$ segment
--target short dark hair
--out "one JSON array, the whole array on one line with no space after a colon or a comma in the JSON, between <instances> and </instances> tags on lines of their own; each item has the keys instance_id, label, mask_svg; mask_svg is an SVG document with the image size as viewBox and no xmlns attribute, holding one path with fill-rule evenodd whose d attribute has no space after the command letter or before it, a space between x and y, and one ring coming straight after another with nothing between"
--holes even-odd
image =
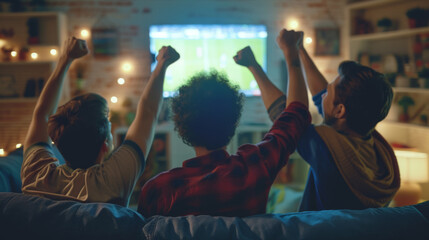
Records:
<instances>
[{"instance_id":1,"label":"short dark hair","mask_svg":"<svg viewBox=\"0 0 429 240\"><path fill-rule=\"evenodd\" d=\"M377 123L383 120L387 115L391 105L393 96L392 88L390 84L387 80L384 75L368 67L359 64L353 61L344 61L339 66L338 70L340 78L340 82L336 87L335 105L341 103L345 105L346 113L346 121L349 128L361 135L365 136L373 131Z\"/></svg>"},{"instance_id":2,"label":"short dark hair","mask_svg":"<svg viewBox=\"0 0 429 240\"><path fill-rule=\"evenodd\" d=\"M204 147L210 150L217 149L227 145L233 136L241 116L243 101L243 94L238 91L238 86L231 85L226 75L213 70L209 73L201 72L191 77L186 84L180 87L178 91L178 95L172 98L172 102L173 119L175 123L175 130L179 133L185 144L192 146Z\"/></svg>"},{"instance_id":3,"label":"short dark hair","mask_svg":"<svg viewBox=\"0 0 429 240\"><path fill-rule=\"evenodd\" d=\"M89 93L74 98L58 108L57 113L53 115L49 118L48 131L51 138L53 140L69 166L74 169L78 168L85 169L90 167L95 164L101 147L103 143L108 137L110 133L109 130L108 109L107 102L104 98L97 94Z\"/></svg>"}]
</instances>

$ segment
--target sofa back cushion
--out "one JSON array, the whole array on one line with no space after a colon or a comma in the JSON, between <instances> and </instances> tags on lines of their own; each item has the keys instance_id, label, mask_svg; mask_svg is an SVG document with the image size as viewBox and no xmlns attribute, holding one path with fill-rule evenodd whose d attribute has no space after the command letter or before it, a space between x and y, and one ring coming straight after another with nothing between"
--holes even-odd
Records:
<instances>
[{"instance_id":1,"label":"sofa back cushion","mask_svg":"<svg viewBox=\"0 0 429 240\"><path fill-rule=\"evenodd\" d=\"M313 211L283 214L268 214L243 218L201 216L167 217L156 216L149 219L148 223L144 226L143 231L147 239L267 239L344 239L369 240L414 239L429 240L429 221L413 206L396 208L384 208L360 210L337 210Z\"/></svg>"},{"instance_id":2,"label":"sofa back cushion","mask_svg":"<svg viewBox=\"0 0 429 240\"><path fill-rule=\"evenodd\" d=\"M72 201L56 201L39 197L25 195L20 193L0 193L0 233L1 239L22 239L29 237L28 239L142 239L142 228L145 223L144 218L139 214L131 209L112 204L102 203L80 203Z\"/></svg>"}]
</instances>

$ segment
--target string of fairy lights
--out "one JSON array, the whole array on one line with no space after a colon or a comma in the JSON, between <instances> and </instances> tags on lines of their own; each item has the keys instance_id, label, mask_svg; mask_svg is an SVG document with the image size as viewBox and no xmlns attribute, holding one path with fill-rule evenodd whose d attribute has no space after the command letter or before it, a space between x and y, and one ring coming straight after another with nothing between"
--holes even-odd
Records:
<instances>
[{"instance_id":1,"label":"string of fairy lights","mask_svg":"<svg viewBox=\"0 0 429 240\"><path fill-rule=\"evenodd\" d=\"M298 20L293 18L292 18L286 20L286 25L288 29L299 29L300 24ZM121 64L121 69L125 74L131 72L133 68L133 64L130 62L126 61ZM83 27L80 31L80 37L83 39L90 39L91 35L89 30ZM39 58L39 53L33 50L30 54L31 59L36 60ZM119 77L116 81L118 85L123 85L126 83L126 79L123 77ZM51 56L55 56L58 54L58 50L56 48L52 48L48 51ZM118 103L120 99L116 96L111 96L110 98L110 102L114 104ZM309 45L314 41L311 37L305 37L304 42L304 44ZM12 58L16 58L18 56L18 52L16 51L11 51L11 54L10 52ZM0 156L5 156L6 154L5 150L2 148L0 148ZM16 143L16 148L20 148L23 144L19 143L17 145Z\"/></svg>"}]
</instances>

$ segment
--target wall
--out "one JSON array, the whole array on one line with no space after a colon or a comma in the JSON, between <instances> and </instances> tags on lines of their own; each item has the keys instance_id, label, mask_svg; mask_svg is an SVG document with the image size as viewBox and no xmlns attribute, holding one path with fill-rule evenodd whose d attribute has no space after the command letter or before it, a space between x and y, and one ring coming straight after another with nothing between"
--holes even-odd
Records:
<instances>
[{"instance_id":1,"label":"wall","mask_svg":"<svg viewBox=\"0 0 429 240\"><path fill-rule=\"evenodd\" d=\"M86 70L84 75L85 81L85 90L99 93L108 99L114 95L118 97L119 102L110 106L114 110L120 110L126 95L135 104L150 74L150 60L148 28L151 24L187 24L191 23L208 24L227 24L231 23L242 24L263 24L267 26L268 32L268 75L280 88L285 89L285 81L281 80L282 56L275 43L275 39L280 29L287 26L287 20L293 18L299 21L299 29L305 31L306 36L314 37L314 27L343 27L345 0L340 1L332 0L291 0L287 1L271 0L185 0L181 1L163 0L149 0L145 1L131 0L94 0L90 1L64 0L47 0L46 10L56 10L66 12L68 19L68 34L79 36L80 29L102 25L118 29L119 35L119 55L114 58L101 60L90 57L83 60ZM336 57L323 57L315 58L316 63L328 79L334 79L339 61L343 60L342 56ZM120 67L124 61L131 61L134 65L133 71L127 75L123 73ZM116 85L116 79L125 75L127 82L122 86ZM76 87L75 80L75 73L71 70L72 87ZM313 45L308 45L309 53L313 52ZM344 48L340 53L344 54Z\"/></svg>"}]
</instances>

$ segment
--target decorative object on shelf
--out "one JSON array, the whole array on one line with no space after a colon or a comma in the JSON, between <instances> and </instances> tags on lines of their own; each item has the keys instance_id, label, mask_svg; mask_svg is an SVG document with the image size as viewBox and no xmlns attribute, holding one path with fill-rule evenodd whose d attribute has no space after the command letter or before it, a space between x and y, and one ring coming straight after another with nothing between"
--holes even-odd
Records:
<instances>
[{"instance_id":1,"label":"decorative object on shelf","mask_svg":"<svg viewBox=\"0 0 429 240\"><path fill-rule=\"evenodd\" d=\"M19 52L18 57L18 58L20 61L24 61L28 60L29 52L29 48L26 47L22 47Z\"/></svg>"},{"instance_id":2,"label":"decorative object on shelf","mask_svg":"<svg viewBox=\"0 0 429 240\"><path fill-rule=\"evenodd\" d=\"M402 122L407 123L409 120L408 107L413 105L415 104L414 100L410 97L405 95L398 101L398 106L399 104L402 108L402 113L400 113L399 117L399 121Z\"/></svg>"},{"instance_id":3,"label":"decorative object on shelf","mask_svg":"<svg viewBox=\"0 0 429 240\"><path fill-rule=\"evenodd\" d=\"M407 10L406 14L408 18L409 27L411 28L422 27L427 26L428 16L427 10L424 9L419 7L415 7L408 10Z\"/></svg>"},{"instance_id":4,"label":"decorative object on shelf","mask_svg":"<svg viewBox=\"0 0 429 240\"><path fill-rule=\"evenodd\" d=\"M15 85L16 84L15 79L12 75L0 75L0 98L14 98L19 97L19 96L16 90Z\"/></svg>"},{"instance_id":5,"label":"decorative object on shelf","mask_svg":"<svg viewBox=\"0 0 429 240\"><path fill-rule=\"evenodd\" d=\"M397 75L395 79L395 86L397 87L401 87L405 88L410 87L410 79L408 77L401 75Z\"/></svg>"},{"instance_id":6,"label":"decorative object on shelf","mask_svg":"<svg viewBox=\"0 0 429 240\"><path fill-rule=\"evenodd\" d=\"M383 73L397 73L399 69L398 68L398 61L397 57L393 54L387 54L389 55L385 55L383 61Z\"/></svg>"},{"instance_id":7,"label":"decorative object on shelf","mask_svg":"<svg viewBox=\"0 0 429 240\"><path fill-rule=\"evenodd\" d=\"M32 45L41 43L40 42L39 35L39 19L35 17L32 17L27 20L28 34L28 44Z\"/></svg>"},{"instance_id":8,"label":"decorative object on shelf","mask_svg":"<svg viewBox=\"0 0 429 240\"><path fill-rule=\"evenodd\" d=\"M13 28L9 27L11 28L2 28L0 31L0 39L6 39L11 38L13 37L15 33Z\"/></svg>"},{"instance_id":9,"label":"decorative object on shelf","mask_svg":"<svg viewBox=\"0 0 429 240\"><path fill-rule=\"evenodd\" d=\"M354 34L360 35L363 34L367 34L373 32L373 30L372 26L370 22L360 17L356 17L354 22L355 24L354 29Z\"/></svg>"},{"instance_id":10,"label":"decorative object on shelf","mask_svg":"<svg viewBox=\"0 0 429 240\"><path fill-rule=\"evenodd\" d=\"M118 55L119 51L119 40L118 38L119 34L117 29L114 24L109 21L106 16L101 16L95 23L91 29L91 34L93 47L93 51L94 57L99 58L110 58Z\"/></svg>"},{"instance_id":11,"label":"decorative object on shelf","mask_svg":"<svg viewBox=\"0 0 429 240\"><path fill-rule=\"evenodd\" d=\"M375 54L377 55L369 55L369 66L376 71L381 72L383 72L382 65L383 67L383 57L381 55Z\"/></svg>"},{"instance_id":12,"label":"decorative object on shelf","mask_svg":"<svg viewBox=\"0 0 429 240\"><path fill-rule=\"evenodd\" d=\"M377 21L377 25L382 33L383 32L389 31L393 29L393 21L389 18L385 18L387 17L383 18Z\"/></svg>"},{"instance_id":13,"label":"decorative object on shelf","mask_svg":"<svg viewBox=\"0 0 429 240\"><path fill-rule=\"evenodd\" d=\"M420 88L429 88L429 68L425 68L418 72L419 80L418 78Z\"/></svg>"},{"instance_id":14,"label":"decorative object on shelf","mask_svg":"<svg viewBox=\"0 0 429 240\"><path fill-rule=\"evenodd\" d=\"M428 166L428 160L427 153L408 150L395 150L395 154L397 158L401 176L401 184L400 188L394 198L395 206L404 206L417 204L420 201L422 192L421 186L417 183L424 183L429 181Z\"/></svg>"},{"instance_id":15,"label":"decorative object on shelf","mask_svg":"<svg viewBox=\"0 0 429 240\"><path fill-rule=\"evenodd\" d=\"M28 79L26 83L24 94L23 96L26 97L36 97L36 80L34 79Z\"/></svg>"},{"instance_id":16,"label":"decorative object on shelf","mask_svg":"<svg viewBox=\"0 0 429 240\"><path fill-rule=\"evenodd\" d=\"M7 62L11 61L11 52L14 50L12 49L14 48L10 47L3 46L1 49L1 50L3 54L3 56L2 61Z\"/></svg>"},{"instance_id":17,"label":"decorative object on shelf","mask_svg":"<svg viewBox=\"0 0 429 240\"><path fill-rule=\"evenodd\" d=\"M340 53L340 32L338 28L316 28L315 31L316 38L315 39L315 55L320 56L338 56Z\"/></svg>"}]
</instances>

